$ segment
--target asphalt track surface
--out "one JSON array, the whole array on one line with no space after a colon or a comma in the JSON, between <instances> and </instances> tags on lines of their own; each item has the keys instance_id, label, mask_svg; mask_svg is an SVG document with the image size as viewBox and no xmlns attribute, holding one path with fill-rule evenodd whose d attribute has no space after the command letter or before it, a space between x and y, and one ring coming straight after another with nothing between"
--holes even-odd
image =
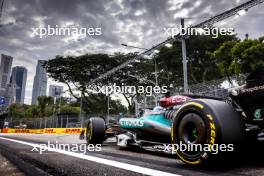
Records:
<instances>
[{"instance_id":1,"label":"asphalt track surface","mask_svg":"<svg viewBox=\"0 0 264 176\"><path fill-rule=\"evenodd\" d=\"M50 143L65 144L76 144L80 145L86 142L83 140L79 140L77 135L57 135L35 134L0 134L0 153L10 161L26 175L64 175L90 175L94 176L98 175L106 176L119 175L123 176L150 175L156 175L160 176L165 175L171 176L192 175L198 176L211 175L238 175L249 176L264 175L264 147L263 143L259 143L251 144L241 151L234 154L229 157L222 159L221 157L215 164L198 167L191 167L183 163L173 155L160 152L147 151L136 149L121 149L114 144L114 140L110 140L104 143L101 151L93 151L83 154L79 151L75 152L66 152L61 150L45 151L41 154L37 150L32 151L37 144L47 144L49 140ZM42 145L43 151L45 149Z\"/></svg>"}]
</instances>

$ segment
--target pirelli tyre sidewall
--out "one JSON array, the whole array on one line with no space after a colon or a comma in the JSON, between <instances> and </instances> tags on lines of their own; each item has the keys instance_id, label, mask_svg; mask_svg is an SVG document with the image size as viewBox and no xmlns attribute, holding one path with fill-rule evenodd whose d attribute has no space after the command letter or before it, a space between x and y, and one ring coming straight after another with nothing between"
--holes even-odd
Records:
<instances>
[{"instance_id":1,"label":"pirelli tyre sidewall","mask_svg":"<svg viewBox=\"0 0 264 176\"><path fill-rule=\"evenodd\" d=\"M187 115L191 113L196 114L195 117L201 118L199 122L204 123L205 127L205 143L211 146L215 144L234 144L234 146L242 141L244 136L244 125L242 119L238 113L234 110L232 106L225 102L217 100L207 99L196 99L190 101L185 104L176 112L175 111L171 132L172 144L177 144L179 145L181 141L178 133L180 125L182 121ZM196 165L204 163L214 157L213 156L212 151L202 151L193 155L189 155L177 149L176 153L180 159L184 162L189 164Z\"/></svg>"},{"instance_id":2,"label":"pirelli tyre sidewall","mask_svg":"<svg viewBox=\"0 0 264 176\"><path fill-rule=\"evenodd\" d=\"M105 121L101 118L91 118L88 123L86 133L86 139L88 144L102 144L105 138Z\"/></svg>"}]
</instances>

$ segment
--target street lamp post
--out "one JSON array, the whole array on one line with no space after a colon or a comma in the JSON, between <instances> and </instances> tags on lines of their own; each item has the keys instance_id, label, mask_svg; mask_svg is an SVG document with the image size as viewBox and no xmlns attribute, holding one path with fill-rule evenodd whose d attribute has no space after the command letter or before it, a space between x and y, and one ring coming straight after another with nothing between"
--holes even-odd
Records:
<instances>
[{"instance_id":1,"label":"street lamp post","mask_svg":"<svg viewBox=\"0 0 264 176\"><path fill-rule=\"evenodd\" d=\"M188 84L187 69L187 64L188 60L187 62L186 49L186 44L185 39L186 38L182 37L182 60L183 66L184 82L184 93L187 93L188 91ZM184 28L184 19L181 19L181 26L183 30Z\"/></svg>"},{"instance_id":2,"label":"street lamp post","mask_svg":"<svg viewBox=\"0 0 264 176\"><path fill-rule=\"evenodd\" d=\"M155 86L158 86L158 79L157 68L157 64L155 56L153 57L154 63L155 77ZM129 45L125 44L121 44L122 46L134 48L138 49L145 50L147 51L148 49L140 47ZM159 96L155 95L155 106L159 105L158 104L158 97ZM159 53L159 52L158 50L154 50L154 53ZM166 46L169 47L171 47L171 45Z\"/></svg>"},{"instance_id":3,"label":"street lamp post","mask_svg":"<svg viewBox=\"0 0 264 176\"><path fill-rule=\"evenodd\" d=\"M83 105L82 92L81 94L80 107L80 112L81 124L81 128L83 128L84 118L82 114Z\"/></svg>"},{"instance_id":4,"label":"street lamp post","mask_svg":"<svg viewBox=\"0 0 264 176\"><path fill-rule=\"evenodd\" d=\"M155 56L154 58L155 72L155 86L158 86L158 81L157 68L157 64ZM155 106L159 105L158 104L158 97L156 94L155 99Z\"/></svg>"},{"instance_id":5,"label":"street lamp post","mask_svg":"<svg viewBox=\"0 0 264 176\"><path fill-rule=\"evenodd\" d=\"M109 123L110 109L110 95L108 95L107 104L107 116L106 123L108 124Z\"/></svg>"}]
</instances>

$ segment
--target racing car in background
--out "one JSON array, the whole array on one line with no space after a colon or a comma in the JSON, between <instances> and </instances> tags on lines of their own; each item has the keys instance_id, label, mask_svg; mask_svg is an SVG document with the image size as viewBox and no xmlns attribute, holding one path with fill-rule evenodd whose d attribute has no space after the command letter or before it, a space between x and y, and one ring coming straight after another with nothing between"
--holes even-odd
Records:
<instances>
[{"instance_id":1,"label":"racing car in background","mask_svg":"<svg viewBox=\"0 0 264 176\"><path fill-rule=\"evenodd\" d=\"M182 144L207 144L212 147L215 144L239 144L244 140L247 134L254 134L251 138L257 138L261 136L264 128L264 68L262 67L251 73L246 80L246 84L242 86L229 90L229 98L225 100L218 98L195 95L186 95L166 96L160 100L160 106L156 107L151 111L146 111L140 118L121 118L119 121L118 132L116 133L117 145L122 147L133 146L142 146L152 144L172 144L172 146ZM86 134L87 142L93 144L102 143L106 138L106 125L104 120L100 118L91 118L87 126ZM207 151L184 151L176 150L176 153L183 162L190 164L200 164L210 160L214 157L211 150Z\"/></svg>"}]
</instances>

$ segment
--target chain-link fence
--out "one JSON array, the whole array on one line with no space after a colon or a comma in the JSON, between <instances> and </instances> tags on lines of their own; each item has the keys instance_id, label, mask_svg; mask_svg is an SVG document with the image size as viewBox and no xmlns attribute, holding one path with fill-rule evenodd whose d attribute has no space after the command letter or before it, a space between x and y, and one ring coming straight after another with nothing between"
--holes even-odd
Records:
<instances>
[{"instance_id":1,"label":"chain-link fence","mask_svg":"<svg viewBox=\"0 0 264 176\"><path fill-rule=\"evenodd\" d=\"M19 118L21 119L13 118L9 118L5 119L5 122L9 124L7 125L11 128L22 128L35 129L52 128L59 127L58 118L56 117L46 117L42 118Z\"/></svg>"},{"instance_id":2,"label":"chain-link fence","mask_svg":"<svg viewBox=\"0 0 264 176\"><path fill-rule=\"evenodd\" d=\"M202 83L190 85L189 86L188 90L189 90L188 94L194 94L204 96L209 96L216 97L220 98L225 99L228 97L228 89L236 87L241 85L245 83L246 77L249 75L247 74L239 74L241 75L231 76L228 78L224 78L216 80L207 81ZM173 91L173 94L181 94L184 92L180 91L183 89L175 89L177 90Z\"/></svg>"},{"instance_id":3,"label":"chain-link fence","mask_svg":"<svg viewBox=\"0 0 264 176\"><path fill-rule=\"evenodd\" d=\"M58 114L57 116L38 118L19 118L21 119L13 118L5 118L5 123L9 125L7 126L10 128L21 128L34 129L55 128L76 128L85 127L88 123L89 119L92 117L98 117L102 118L108 123L117 123L118 121L122 116L120 115L115 115L99 114L82 115L82 117L81 117L77 114Z\"/></svg>"},{"instance_id":4,"label":"chain-link fence","mask_svg":"<svg viewBox=\"0 0 264 176\"><path fill-rule=\"evenodd\" d=\"M53 128L69 128L78 127L81 125L77 123L79 122L78 116L67 115L62 117L61 116L57 116L38 118L19 118L21 119L13 118L7 118L6 117L5 122L7 122L9 127L14 128L23 128L34 129Z\"/></svg>"}]
</instances>

